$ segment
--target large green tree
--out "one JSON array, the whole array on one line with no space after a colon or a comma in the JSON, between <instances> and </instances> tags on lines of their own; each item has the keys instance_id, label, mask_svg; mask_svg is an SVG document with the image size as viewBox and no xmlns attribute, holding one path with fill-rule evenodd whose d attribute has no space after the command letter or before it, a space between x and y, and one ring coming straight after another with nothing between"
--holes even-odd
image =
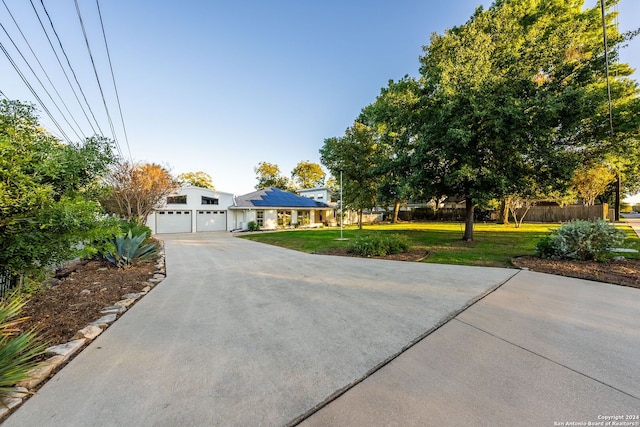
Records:
<instances>
[{"instance_id":1,"label":"large green tree","mask_svg":"<svg viewBox=\"0 0 640 427\"><path fill-rule=\"evenodd\" d=\"M488 10L478 9L466 24L448 30L442 35L433 35L421 58L422 96L425 102L421 110L419 133L415 149L414 162L420 166L416 173L418 185L431 189L433 194L457 195L465 199L467 210L464 240L473 240L473 209L478 203L512 194L526 195L533 182L537 191L557 190L569 184L572 173L586 154L595 152L602 144L606 127L596 112L602 110L606 97L600 9L584 7L582 0L496 0ZM623 40L607 14L612 49Z\"/></svg>"},{"instance_id":2,"label":"large green tree","mask_svg":"<svg viewBox=\"0 0 640 427\"><path fill-rule=\"evenodd\" d=\"M359 225L362 229L362 210L376 207L380 178L379 174L375 173L372 166L377 159L379 146L375 131L365 124L355 122L352 127L347 129L344 136L325 139L324 144L320 151L322 163L330 170L333 176L338 177L342 176L342 192L344 208L353 209L359 212Z\"/></svg>"},{"instance_id":3,"label":"large green tree","mask_svg":"<svg viewBox=\"0 0 640 427\"><path fill-rule=\"evenodd\" d=\"M115 230L113 222L103 218L101 206L97 200L101 179L115 159L110 141L96 136L78 144L64 144L40 128L34 107L17 102L4 100L0 104L0 267L15 273L34 273L49 265L70 259L76 256L94 253L93 243L111 235Z\"/></svg>"},{"instance_id":4,"label":"large green tree","mask_svg":"<svg viewBox=\"0 0 640 427\"><path fill-rule=\"evenodd\" d=\"M378 201L381 206L393 206L392 222L396 223L401 202L406 202L409 198L418 199L425 197L411 185L412 166L411 161L416 132L415 115L420 106L419 85L413 78L405 77L397 82L389 81L388 86L382 89L375 102L363 109L357 121L365 124L375 131L378 147L372 172L379 177Z\"/></svg>"}]
</instances>

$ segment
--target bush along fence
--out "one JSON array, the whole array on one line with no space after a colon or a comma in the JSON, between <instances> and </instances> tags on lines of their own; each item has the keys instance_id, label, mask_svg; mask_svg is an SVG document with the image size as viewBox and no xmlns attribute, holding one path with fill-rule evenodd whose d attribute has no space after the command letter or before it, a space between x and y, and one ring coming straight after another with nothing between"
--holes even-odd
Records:
<instances>
[{"instance_id":1,"label":"bush along fence","mask_svg":"<svg viewBox=\"0 0 640 427\"><path fill-rule=\"evenodd\" d=\"M20 277L0 267L0 299L4 299L9 293L19 285L20 281Z\"/></svg>"}]
</instances>

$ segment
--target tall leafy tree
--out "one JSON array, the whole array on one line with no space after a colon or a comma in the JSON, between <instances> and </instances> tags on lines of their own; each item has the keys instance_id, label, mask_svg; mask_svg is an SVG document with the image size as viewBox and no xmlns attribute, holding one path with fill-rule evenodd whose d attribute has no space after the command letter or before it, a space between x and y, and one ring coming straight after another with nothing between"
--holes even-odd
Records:
<instances>
[{"instance_id":1,"label":"tall leafy tree","mask_svg":"<svg viewBox=\"0 0 640 427\"><path fill-rule=\"evenodd\" d=\"M524 196L534 181L537 190L551 188L557 190L568 185L572 173L585 153L592 153L602 142L602 123L593 113L603 106L604 59L599 8L585 8L581 0L496 0L488 10L478 9L466 24L446 31L443 35L433 35L421 58L422 96L426 102L421 110L420 127L414 160L419 167L416 175L421 186L431 188L434 194L458 195L465 199L467 211L464 240L473 240L473 208L480 202L513 194ZM615 43L621 41L613 24L610 33Z\"/></svg>"},{"instance_id":2,"label":"tall leafy tree","mask_svg":"<svg viewBox=\"0 0 640 427\"><path fill-rule=\"evenodd\" d=\"M330 170L333 176L338 177L342 176L342 183L344 208L355 209L359 214L359 225L362 229L362 216L363 210L375 207L378 194L378 189L380 178L378 174L374 172L372 167L378 155L377 151L379 147L376 137L376 133L369 127L356 121L352 127L348 128L343 137L333 137L325 139L323 146L320 150L322 164Z\"/></svg>"},{"instance_id":3,"label":"tall leafy tree","mask_svg":"<svg viewBox=\"0 0 640 427\"><path fill-rule=\"evenodd\" d=\"M301 161L296 165L291 174L293 181L299 188L304 189L323 186L325 181L325 173L319 164L308 161Z\"/></svg>"},{"instance_id":4,"label":"tall leafy tree","mask_svg":"<svg viewBox=\"0 0 640 427\"><path fill-rule=\"evenodd\" d=\"M278 165L266 162L260 162L254 169L258 183L255 187L257 189L261 189L271 187L273 187L289 191L291 187L289 179L282 175Z\"/></svg>"},{"instance_id":5,"label":"tall leafy tree","mask_svg":"<svg viewBox=\"0 0 640 427\"><path fill-rule=\"evenodd\" d=\"M83 142L74 144L64 144L40 128L36 112L32 106L13 101L4 100L0 104L0 266L14 273L35 273L41 271L43 267L79 256L95 253L96 249L92 243L111 236L115 229L113 222L103 218L101 205L98 201L100 182L115 159L110 140L98 137L90 138Z\"/></svg>"},{"instance_id":6,"label":"tall leafy tree","mask_svg":"<svg viewBox=\"0 0 640 427\"><path fill-rule=\"evenodd\" d=\"M212 177L205 172L201 171L194 172L188 172L179 174L177 178L179 182L182 186L188 185L202 188L215 190Z\"/></svg>"},{"instance_id":7,"label":"tall leafy tree","mask_svg":"<svg viewBox=\"0 0 640 427\"><path fill-rule=\"evenodd\" d=\"M397 222L400 205L411 197L416 198L422 197L419 191L415 191L411 184L411 178L412 170L411 159L416 132L415 115L420 106L419 86L414 79L406 77L397 82L389 81L388 86L382 89L380 94L374 103L364 108L359 116L358 121L366 124L376 132L376 137L379 145L374 171L379 177L378 201L383 206L393 206L392 223Z\"/></svg>"}]
</instances>

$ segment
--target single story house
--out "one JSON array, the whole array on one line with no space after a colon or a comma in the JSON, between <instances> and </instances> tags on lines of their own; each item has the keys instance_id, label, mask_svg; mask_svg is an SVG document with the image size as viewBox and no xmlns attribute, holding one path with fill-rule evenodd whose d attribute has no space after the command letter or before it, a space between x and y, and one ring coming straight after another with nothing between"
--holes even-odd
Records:
<instances>
[{"instance_id":1,"label":"single story house","mask_svg":"<svg viewBox=\"0 0 640 427\"><path fill-rule=\"evenodd\" d=\"M235 204L229 208L234 226L233 230L247 230L249 222L254 221L263 229L273 229L294 226L308 227L319 226L333 218L333 207L324 202L301 196L277 188L269 187L244 195L235 197Z\"/></svg>"},{"instance_id":2,"label":"single story house","mask_svg":"<svg viewBox=\"0 0 640 427\"><path fill-rule=\"evenodd\" d=\"M154 234L247 230L249 222L254 221L263 229L267 230L293 226L314 227L335 219L333 207L326 203L297 195L277 188L267 188L240 196L224 192L187 185L165 199L148 217L147 224Z\"/></svg>"}]
</instances>

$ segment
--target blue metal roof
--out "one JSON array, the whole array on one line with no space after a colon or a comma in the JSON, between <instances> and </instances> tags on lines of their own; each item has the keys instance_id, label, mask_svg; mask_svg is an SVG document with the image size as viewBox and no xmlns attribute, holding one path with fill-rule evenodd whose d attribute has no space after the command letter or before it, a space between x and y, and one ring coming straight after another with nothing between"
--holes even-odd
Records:
<instances>
[{"instance_id":1,"label":"blue metal roof","mask_svg":"<svg viewBox=\"0 0 640 427\"><path fill-rule=\"evenodd\" d=\"M252 193L238 197L239 201L238 206L249 204L255 207L279 207L302 208L330 208L330 206L325 203L316 201L312 199L296 195L296 194L276 188L271 187Z\"/></svg>"}]
</instances>

